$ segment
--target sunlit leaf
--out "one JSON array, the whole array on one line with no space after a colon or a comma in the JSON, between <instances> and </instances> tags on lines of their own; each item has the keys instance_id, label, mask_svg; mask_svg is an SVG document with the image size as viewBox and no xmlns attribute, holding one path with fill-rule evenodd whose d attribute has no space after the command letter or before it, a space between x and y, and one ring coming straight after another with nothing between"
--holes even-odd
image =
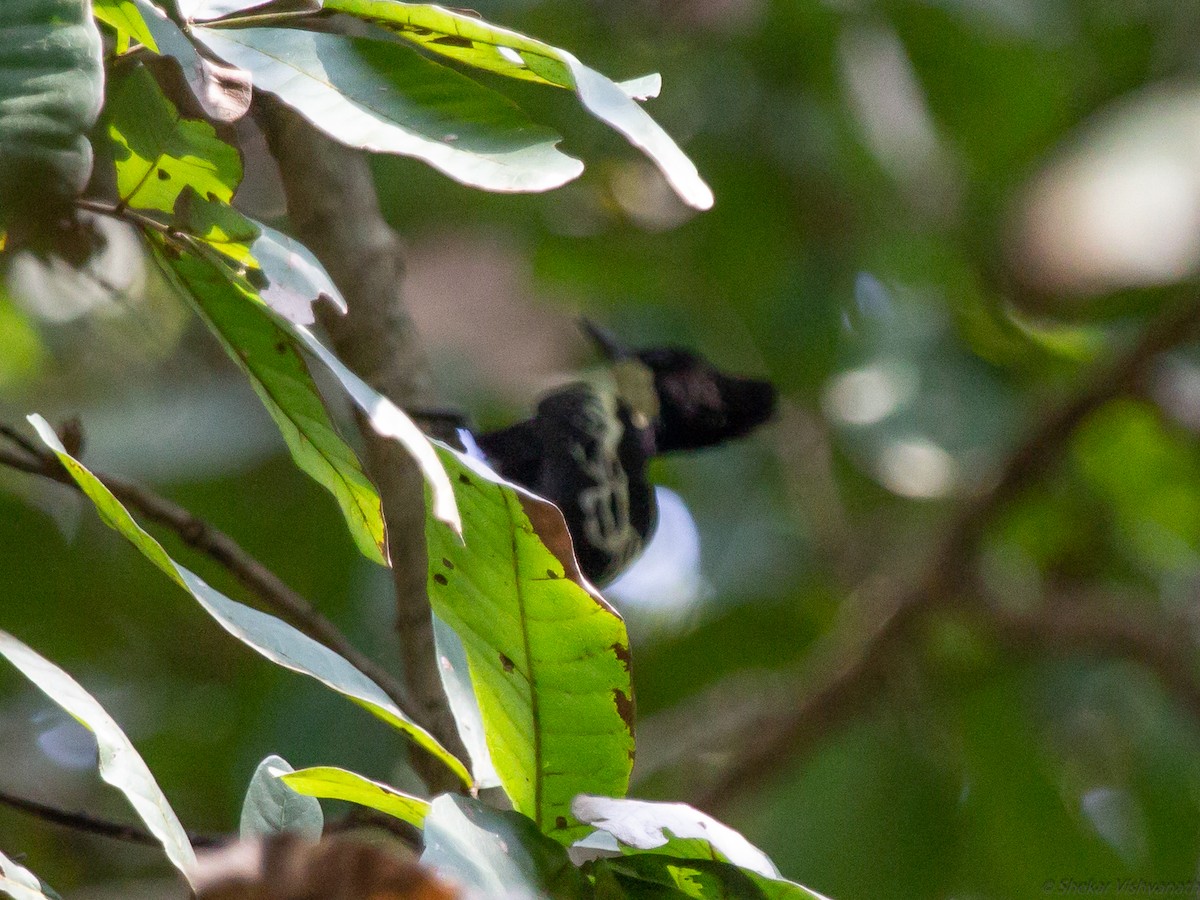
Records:
<instances>
[{"instance_id":1,"label":"sunlit leaf","mask_svg":"<svg viewBox=\"0 0 1200 900\"><path fill-rule=\"evenodd\" d=\"M311 767L293 772L287 771L277 774L278 780L294 792L312 798L335 799L348 801L377 810L402 820L418 828L422 826L429 809L428 801L406 794L380 782L373 781L353 772L334 767Z\"/></svg>"},{"instance_id":2,"label":"sunlit leaf","mask_svg":"<svg viewBox=\"0 0 1200 900\"><path fill-rule=\"evenodd\" d=\"M212 125L204 121L183 118L146 69L139 67L118 82L111 92L107 109L108 133L114 145L118 195L123 202L136 209L172 212L181 193L189 187L200 196L228 202L242 177L242 162L238 151L217 137Z\"/></svg>"},{"instance_id":3,"label":"sunlit leaf","mask_svg":"<svg viewBox=\"0 0 1200 900\"><path fill-rule=\"evenodd\" d=\"M172 560L159 543L136 523L128 512L102 483L66 451L52 428L41 416L31 415L29 420L44 443L53 451L69 473L95 505L103 520L129 540L139 551L189 593L222 628L269 660L285 668L310 676L363 707L384 721L405 733L415 742L441 760L468 785L470 777L463 764L436 741L430 734L410 720L387 696L380 687L339 655L276 617L236 602L215 590L193 572Z\"/></svg>"},{"instance_id":4,"label":"sunlit leaf","mask_svg":"<svg viewBox=\"0 0 1200 900\"><path fill-rule=\"evenodd\" d=\"M472 680L482 715L492 762L514 806L560 840L571 841L583 831L571 818L570 801L579 793L625 794L633 753L631 683L628 668L628 640L622 619L606 604L582 585L560 512L551 505L500 481L450 449L439 448L439 455L451 476L463 522L462 540L435 522L426 526L430 563L428 589L435 613L457 632L466 650Z\"/></svg>"},{"instance_id":5,"label":"sunlit leaf","mask_svg":"<svg viewBox=\"0 0 1200 900\"><path fill-rule=\"evenodd\" d=\"M380 25L434 53L502 75L574 89L587 111L616 130L655 162L684 202L702 210L712 206L713 196L694 165L664 130L634 101L633 96L656 94L658 85L652 75L623 87L588 67L567 51L487 22L468 13L433 5L404 3L397 0L326 0L325 7L345 12Z\"/></svg>"},{"instance_id":6,"label":"sunlit leaf","mask_svg":"<svg viewBox=\"0 0 1200 900\"><path fill-rule=\"evenodd\" d=\"M561 185L581 174L583 164L555 149L560 136L531 122L522 111L504 97L397 44L308 31L264 28L216 29L197 27L193 33L220 57L252 72L256 88L271 92L333 138L352 147L417 157L464 184L496 191L544 191Z\"/></svg>"},{"instance_id":7,"label":"sunlit leaf","mask_svg":"<svg viewBox=\"0 0 1200 900\"><path fill-rule=\"evenodd\" d=\"M98 745L98 771L103 780L123 793L148 829L162 845L168 858L186 878L190 878L196 862L195 855L184 829L145 763L119 726L95 699L67 673L6 632L0 630L0 653L64 711L94 734Z\"/></svg>"},{"instance_id":8,"label":"sunlit leaf","mask_svg":"<svg viewBox=\"0 0 1200 900\"><path fill-rule=\"evenodd\" d=\"M231 122L241 118L249 109L251 98L251 79L249 73L234 66L216 62L200 54L187 36L163 12L148 0L134 0L157 46L159 54L176 60L190 88L207 115L216 121Z\"/></svg>"},{"instance_id":9,"label":"sunlit leaf","mask_svg":"<svg viewBox=\"0 0 1200 900\"><path fill-rule=\"evenodd\" d=\"M144 19L133 0L93 0L93 13L96 18L113 28L117 35L117 51L122 54L129 49L131 41L135 41L153 52L158 53L158 47Z\"/></svg>"},{"instance_id":10,"label":"sunlit leaf","mask_svg":"<svg viewBox=\"0 0 1200 900\"><path fill-rule=\"evenodd\" d=\"M443 795L434 799L424 825L424 852L420 861L442 874L472 888L472 898L505 898L509 900L527 900L548 895L558 898L586 897L586 881L568 858L565 848L541 834L531 820L516 813L498 811L468 797Z\"/></svg>"},{"instance_id":11,"label":"sunlit leaf","mask_svg":"<svg viewBox=\"0 0 1200 900\"><path fill-rule=\"evenodd\" d=\"M279 428L297 465L335 496L356 545L369 558L384 565L387 559L385 527L379 495L362 470L358 458L337 432L305 364L282 326L256 298L250 286L229 277L219 264L189 254L171 255L159 252L157 257L242 369Z\"/></svg>"},{"instance_id":12,"label":"sunlit leaf","mask_svg":"<svg viewBox=\"0 0 1200 900\"><path fill-rule=\"evenodd\" d=\"M244 840L287 832L315 841L321 839L324 823L324 816L319 802L311 797L300 794L281 783L279 775L294 771L290 764L276 754L262 759L251 779L243 802L238 835Z\"/></svg>"},{"instance_id":13,"label":"sunlit leaf","mask_svg":"<svg viewBox=\"0 0 1200 900\"><path fill-rule=\"evenodd\" d=\"M3 0L0 4L0 229L17 217L43 211L50 199L71 199L84 189L91 173L93 153L85 134L96 121L102 104L104 80L101 59L101 40L87 0Z\"/></svg>"}]
</instances>

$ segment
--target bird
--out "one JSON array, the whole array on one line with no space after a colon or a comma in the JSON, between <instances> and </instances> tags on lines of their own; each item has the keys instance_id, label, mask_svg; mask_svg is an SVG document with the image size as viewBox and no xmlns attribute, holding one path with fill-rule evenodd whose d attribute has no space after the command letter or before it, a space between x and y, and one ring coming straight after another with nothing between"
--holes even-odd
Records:
<instances>
[{"instance_id":1,"label":"bird","mask_svg":"<svg viewBox=\"0 0 1200 900\"><path fill-rule=\"evenodd\" d=\"M773 418L778 392L770 381L725 373L699 354L673 345L631 351L608 330L585 318L580 324L607 362L594 374L551 391L537 402L533 416L508 426L471 436L490 467L507 479L553 502L563 513L583 576L600 587L610 583L638 557L654 527L656 516L655 493L647 475L649 461L660 454L699 450L742 437Z\"/></svg>"}]
</instances>

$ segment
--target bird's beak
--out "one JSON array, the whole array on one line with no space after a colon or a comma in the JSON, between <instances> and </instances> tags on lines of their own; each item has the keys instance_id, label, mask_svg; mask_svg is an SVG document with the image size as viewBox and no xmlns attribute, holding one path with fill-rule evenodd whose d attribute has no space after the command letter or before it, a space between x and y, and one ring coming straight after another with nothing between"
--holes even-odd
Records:
<instances>
[{"instance_id":1,"label":"bird's beak","mask_svg":"<svg viewBox=\"0 0 1200 900\"><path fill-rule=\"evenodd\" d=\"M630 358L634 355L609 331L586 317L581 316L579 320L581 328L590 337L604 357L611 361L616 361Z\"/></svg>"}]
</instances>

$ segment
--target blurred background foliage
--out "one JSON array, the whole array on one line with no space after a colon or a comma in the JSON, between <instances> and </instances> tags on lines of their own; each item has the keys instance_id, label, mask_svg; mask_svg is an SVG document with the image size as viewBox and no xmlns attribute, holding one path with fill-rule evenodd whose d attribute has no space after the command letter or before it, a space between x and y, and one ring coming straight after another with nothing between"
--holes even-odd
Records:
<instances>
[{"instance_id":1,"label":"blurred background foliage","mask_svg":"<svg viewBox=\"0 0 1200 900\"><path fill-rule=\"evenodd\" d=\"M871 586L898 584L915 572L956 506L983 492L1008 453L1039 419L1095 377L1094 363L1122 350L1164 305L1191 297L1200 256L1200 19L1193 4L1154 0L479 0L481 14L567 48L615 78L662 71L665 87L651 111L692 156L718 196L711 213L682 207L651 167L559 93L529 85L504 86L530 113L566 134L564 149L590 161L582 179L546 196L481 195L404 158L375 160L381 201L409 248L408 294L446 400L486 426L522 417L541 390L594 361L573 321L583 311L637 344L675 343L698 349L727 369L767 374L785 395L777 423L740 445L655 463L665 496L662 534L644 561L610 592L630 620L641 730L634 794L661 799L719 798L719 814L771 854L786 875L836 898L1033 898L1068 881L1200 877L1200 736L1193 650L1175 679L1118 642L1054 640L999 630L960 609L933 610L908 632L856 698L745 792L720 793L722 773L804 689L791 677L852 610L870 619ZM32 411L84 420L89 464L148 482L230 533L382 660L395 665L388 578L357 555L331 501L291 466L270 420L224 356L114 225L92 275L13 259L0 294L0 408L9 423ZM410 784L396 736L351 705L244 652L64 488L0 471L0 565L5 627L69 669L117 715L192 830L229 831L254 765L269 752ZM1112 617L1144 623L1151 639L1194 645L1200 623L1200 349L1181 342L1131 392L1088 415L1055 465L994 516L965 568L999 616L1079 609L1100 632ZM120 800L96 782L90 739L8 670L0 670L0 789L125 820ZM0 809L3 843L37 856L39 873L72 897L164 897L171 880L156 852L65 832ZM249 172L238 201L255 216L278 220L284 206L253 125L239 125ZM236 598L240 588L166 536L168 548Z\"/></svg>"}]
</instances>

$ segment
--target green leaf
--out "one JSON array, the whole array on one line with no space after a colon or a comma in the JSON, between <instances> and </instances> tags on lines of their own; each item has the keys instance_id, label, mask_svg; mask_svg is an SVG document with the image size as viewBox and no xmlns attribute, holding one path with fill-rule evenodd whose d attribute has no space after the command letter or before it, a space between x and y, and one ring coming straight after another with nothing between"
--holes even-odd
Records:
<instances>
[{"instance_id":1,"label":"green leaf","mask_svg":"<svg viewBox=\"0 0 1200 900\"><path fill-rule=\"evenodd\" d=\"M612 880L621 886L620 896L666 898L679 897L703 900L824 900L828 898L792 882L767 878L758 873L720 860L676 857L657 854L637 854L618 858L598 860L589 864L589 871L596 877L598 887L604 880Z\"/></svg>"},{"instance_id":2,"label":"green leaf","mask_svg":"<svg viewBox=\"0 0 1200 900\"><path fill-rule=\"evenodd\" d=\"M93 156L86 134L98 117L103 100L102 42L87 0L3 0L0 6L0 230L21 216L44 212L48 199L69 200L81 193L90 178Z\"/></svg>"},{"instance_id":3,"label":"green leaf","mask_svg":"<svg viewBox=\"0 0 1200 900\"><path fill-rule=\"evenodd\" d=\"M33 414L29 420L44 443L53 451L72 477L96 506L103 520L129 540L139 551L189 593L223 629L275 664L313 678L358 704L408 736L443 762L469 786L470 778L465 766L423 729L406 717L377 685L338 654L277 618L234 601L214 589L187 568L173 561L157 541L140 527L110 491L89 471L68 453L46 421Z\"/></svg>"},{"instance_id":4,"label":"green leaf","mask_svg":"<svg viewBox=\"0 0 1200 900\"><path fill-rule=\"evenodd\" d=\"M217 137L215 130L207 121L184 119L162 92L152 75L144 67L139 67L119 82L111 93L107 111L107 132L113 143L118 195L122 201L133 208L171 213L184 189L189 187L200 196L229 203L242 177L242 162L237 150Z\"/></svg>"},{"instance_id":5,"label":"green leaf","mask_svg":"<svg viewBox=\"0 0 1200 900\"><path fill-rule=\"evenodd\" d=\"M236 67L214 61L198 53L190 38L181 31L161 10L148 0L134 0L157 46L159 55L174 59L179 66L187 83L206 114L218 122L234 122L248 111L251 101L251 79L249 73Z\"/></svg>"},{"instance_id":6,"label":"green leaf","mask_svg":"<svg viewBox=\"0 0 1200 900\"><path fill-rule=\"evenodd\" d=\"M418 828L422 827L430 806L428 801L401 792L385 784L368 779L353 772L334 767L312 767L293 772L280 773L276 776L291 790L306 797L344 800L374 809L397 818Z\"/></svg>"},{"instance_id":7,"label":"green leaf","mask_svg":"<svg viewBox=\"0 0 1200 900\"><path fill-rule=\"evenodd\" d=\"M164 270L179 286L248 377L251 384L279 428L297 466L335 496L356 545L366 557L386 565L386 537L381 502L377 492L363 472L355 454L336 431L306 365L280 322L257 300L253 290L215 263L187 253L171 256L156 242L156 255Z\"/></svg>"},{"instance_id":8,"label":"green leaf","mask_svg":"<svg viewBox=\"0 0 1200 900\"><path fill-rule=\"evenodd\" d=\"M455 491L442 461L431 442L409 417L389 400L368 385L352 372L305 327L294 323L284 322L289 334L321 361L336 379L376 432L402 444L414 458L422 472L432 495L430 512L433 519L447 526L454 535L461 534L462 524Z\"/></svg>"},{"instance_id":9,"label":"green leaf","mask_svg":"<svg viewBox=\"0 0 1200 900\"><path fill-rule=\"evenodd\" d=\"M324 823L323 813L318 800L300 794L281 783L279 775L295 771L289 764L276 754L263 759L257 767L250 781L243 804L238 835L244 840L289 832L314 841L321 839Z\"/></svg>"},{"instance_id":10,"label":"green leaf","mask_svg":"<svg viewBox=\"0 0 1200 900\"><path fill-rule=\"evenodd\" d=\"M432 515L458 533L462 529L452 485L432 445L416 425L401 410L347 369L308 329L269 309L250 285L225 265L186 253L173 256L156 243L164 270L175 278L184 292L211 314L220 316L225 328L246 330L244 335L233 335L253 344L255 353L237 357L248 365L252 358L266 367L260 370L279 388L287 388L285 400L300 403L300 385L287 386L288 379L294 381L294 369L276 372L265 364L265 320L279 329L278 339L269 344L278 358L291 353L291 340L301 344L329 370L375 431L402 444L416 461L432 491ZM309 440L313 437L305 432L319 414L327 422L326 413L300 406L303 415L294 425L299 434ZM335 463L333 446L313 448L327 453L326 462ZM296 459L301 466L319 462L311 455ZM306 451L303 442L293 434L297 442L292 455ZM353 530L355 509L343 509ZM309 379L304 391L311 389L316 402L321 401ZM279 406L280 396L273 392L269 398ZM276 419L287 438L289 434L283 421ZM369 549L365 542L358 544L365 554ZM328 439L323 433L313 432L324 441ZM228 341L236 350L238 342ZM265 404L274 414L271 403Z\"/></svg>"},{"instance_id":11,"label":"green leaf","mask_svg":"<svg viewBox=\"0 0 1200 900\"><path fill-rule=\"evenodd\" d=\"M470 14L433 5L404 3L397 0L325 0L325 8L342 11L382 26L432 52L502 75L574 89L584 107L594 116L614 128L642 151L657 165L682 199L694 208L707 209L713 205L713 195L690 160L660 126L630 96L657 94L653 77L637 80L626 89L586 66L568 52L511 30L500 28Z\"/></svg>"},{"instance_id":12,"label":"green leaf","mask_svg":"<svg viewBox=\"0 0 1200 900\"><path fill-rule=\"evenodd\" d=\"M0 892L5 892L15 900L61 900L60 896L37 878L32 872L16 863L0 852Z\"/></svg>"},{"instance_id":13,"label":"green leaf","mask_svg":"<svg viewBox=\"0 0 1200 900\"><path fill-rule=\"evenodd\" d=\"M578 819L611 835L622 844L638 850L661 849L663 853L684 858L722 859L772 879L779 879L781 874L765 853L755 847L740 833L707 815L683 803L664 803L595 796L581 795L572 802L572 811Z\"/></svg>"},{"instance_id":14,"label":"green leaf","mask_svg":"<svg viewBox=\"0 0 1200 900\"><path fill-rule=\"evenodd\" d=\"M147 828L162 845L170 861L189 881L196 865L196 858L186 833L145 763L119 726L95 699L67 673L6 632L0 630L0 653L48 697L95 735L98 747L98 770L101 778L124 794Z\"/></svg>"},{"instance_id":15,"label":"green leaf","mask_svg":"<svg viewBox=\"0 0 1200 900\"><path fill-rule=\"evenodd\" d=\"M518 813L497 811L476 800L462 796L442 795L433 800L424 828L425 849L420 862L473 889L471 896L526 899L546 894L564 900L588 895L586 880L570 861L564 847L542 835L532 821Z\"/></svg>"},{"instance_id":16,"label":"green leaf","mask_svg":"<svg viewBox=\"0 0 1200 900\"><path fill-rule=\"evenodd\" d=\"M451 476L463 522L463 542L436 523L426 525L430 564L428 590L435 613L456 631L465 648L493 764L516 809L532 818L541 829L568 843L586 830L571 822L570 801L581 792L621 796L627 788L633 753L631 685L628 667L628 639L623 621L603 600L582 586L561 513L548 502L508 485L456 452L439 446L438 453Z\"/></svg>"},{"instance_id":17,"label":"green leaf","mask_svg":"<svg viewBox=\"0 0 1200 900\"><path fill-rule=\"evenodd\" d=\"M262 28L222 29L195 27L192 32L218 56L253 73L255 88L273 93L330 136L350 146L416 157L464 184L496 191L542 191L557 187L580 175L583 164L555 149L560 136L534 123L517 107L502 96L395 43L298 30Z\"/></svg>"},{"instance_id":18,"label":"green leaf","mask_svg":"<svg viewBox=\"0 0 1200 900\"><path fill-rule=\"evenodd\" d=\"M158 53L158 47L143 17L132 0L93 0L93 13L95 17L115 30L117 37L117 51L124 54L129 48L131 41L136 41L154 53Z\"/></svg>"}]
</instances>

